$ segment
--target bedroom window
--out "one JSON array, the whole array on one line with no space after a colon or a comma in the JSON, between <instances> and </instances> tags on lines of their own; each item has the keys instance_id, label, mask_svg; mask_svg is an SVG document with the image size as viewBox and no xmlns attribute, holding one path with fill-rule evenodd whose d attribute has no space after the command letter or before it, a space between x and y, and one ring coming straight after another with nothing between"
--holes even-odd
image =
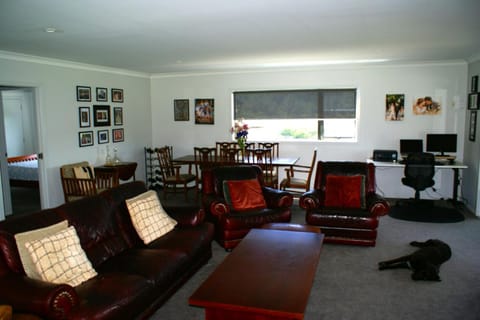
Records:
<instances>
[{"instance_id":1,"label":"bedroom window","mask_svg":"<svg viewBox=\"0 0 480 320\"><path fill-rule=\"evenodd\" d=\"M313 140L330 141L356 141L357 135L357 100L356 89L318 89L314 90L290 90L233 92L234 119L243 119L249 126L249 140L272 140L276 141L287 140L302 140L309 141Z\"/></svg>"}]
</instances>

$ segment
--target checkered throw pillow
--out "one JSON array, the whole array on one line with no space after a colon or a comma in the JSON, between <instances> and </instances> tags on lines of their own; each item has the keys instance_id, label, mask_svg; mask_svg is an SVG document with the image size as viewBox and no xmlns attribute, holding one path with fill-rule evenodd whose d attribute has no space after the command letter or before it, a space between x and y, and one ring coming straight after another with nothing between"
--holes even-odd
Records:
<instances>
[{"instance_id":1,"label":"checkered throw pillow","mask_svg":"<svg viewBox=\"0 0 480 320\"><path fill-rule=\"evenodd\" d=\"M176 226L177 222L166 213L161 205L156 192L152 190L150 190L133 198L125 200L131 217L132 222L139 236L145 244L147 244L169 232Z\"/></svg>"}]
</instances>

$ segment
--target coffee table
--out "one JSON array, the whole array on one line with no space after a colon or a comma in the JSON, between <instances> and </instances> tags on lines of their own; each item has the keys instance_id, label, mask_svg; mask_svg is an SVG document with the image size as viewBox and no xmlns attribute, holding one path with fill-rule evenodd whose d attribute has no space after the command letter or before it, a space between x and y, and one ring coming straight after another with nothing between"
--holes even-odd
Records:
<instances>
[{"instance_id":1,"label":"coffee table","mask_svg":"<svg viewBox=\"0 0 480 320\"><path fill-rule=\"evenodd\" d=\"M324 235L320 233L262 229L252 229L242 241L193 294L189 299L190 305L205 307L205 320L218 320L222 319L235 320L258 320L303 319L319 259Z\"/></svg>"}]
</instances>

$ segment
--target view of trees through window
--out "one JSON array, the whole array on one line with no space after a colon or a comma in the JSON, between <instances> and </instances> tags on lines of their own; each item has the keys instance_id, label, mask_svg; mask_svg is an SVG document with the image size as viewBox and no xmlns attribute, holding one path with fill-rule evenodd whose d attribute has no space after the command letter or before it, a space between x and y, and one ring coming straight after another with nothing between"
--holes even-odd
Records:
<instances>
[{"instance_id":1,"label":"view of trees through window","mask_svg":"<svg viewBox=\"0 0 480 320\"><path fill-rule=\"evenodd\" d=\"M356 97L356 89L320 89L316 90L297 90L263 91L233 92L234 110L234 119L241 119L250 126L248 140L294 140L356 141L357 134L356 119L357 112Z\"/></svg>"}]
</instances>

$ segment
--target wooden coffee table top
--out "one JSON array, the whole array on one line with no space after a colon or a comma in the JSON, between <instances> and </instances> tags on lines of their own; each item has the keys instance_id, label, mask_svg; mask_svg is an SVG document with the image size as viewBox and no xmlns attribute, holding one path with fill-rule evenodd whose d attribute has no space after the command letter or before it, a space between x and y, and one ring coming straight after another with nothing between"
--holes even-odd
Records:
<instances>
[{"instance_id":1,"label":"wooden coffee table top","mask_svg":"<svg viewBox=\"0 0 480 320\"><path fill-rule=\"evenodd\" d=\"M323 240L323 234L317 233L262 229L252 229L249 233L233 251L217 268L189 299L191 305L200 306L209 309L217 309L268 315L274 317L288 317L292 319L302 319L307 304L317 267Z\"/></svg>"}]
</instances>

